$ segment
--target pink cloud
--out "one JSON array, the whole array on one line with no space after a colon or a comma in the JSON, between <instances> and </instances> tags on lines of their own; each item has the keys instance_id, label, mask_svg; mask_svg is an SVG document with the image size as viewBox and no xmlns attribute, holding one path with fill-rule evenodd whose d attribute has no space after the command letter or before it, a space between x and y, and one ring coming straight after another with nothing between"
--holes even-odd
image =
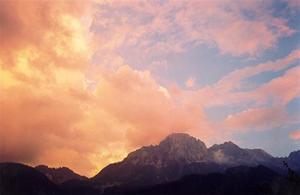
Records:
<instances>
[{"instance_id":1,"label":"pink cloud","mask_svg":"<svg viewBox=\"0 0 300 195\"><path fill-rule=\"evenodd\" d=\"M208 1L190 1L186 2L174 1L170 1L161 3L155 2L139 2L125 1L121 3L119 1L106 3L101 2L93 26L96 29L102 29L101 31L97 31L96 35L101 39L106 39L106 46L111 49L129 48L136 51L138 55L156 55L164 53L176 53L185 51L200 44L205 44L209 46L216 46L222 53L226 53L237 56L244 55L255 56L268 49L276 47L277 42L280 38L292 35L295 31L289 27L286 20L282 18L273 16L269 9L271 2L267 1L249 1L245 2L235 1ZM249 19L244 14L245 10L254 14L253 18ZM126 9L127 4L130 4L131 10ZM137 51L144 51L142 53Z\"/></svg>"},{"instance_id":2,"label":"pink cloud","mask_svg":"<svg viewBox=\"0 0 300 195\"><path fill-rule=\"evenodd\" d=\"M282 104L284 105L296 97L300 96L300 84L299 86L300 80L300 66L298 66L288 70L283 76L276 78L272 80L268 83L264 85L261 86L257 91L259 99L259 100L264 99L268 99L266 98L272 97L272 101L278 105L278 104Z\"/></svg>"},{"instance_id":3,"label":"pink cloud","mask_svg":"<svg viewBox=\"0 0 300 195\"><path fill-rule=\"evenodd\" d=\"M288 122L288 116L282 108L252 108L242 112L233 114L228 116L224 122L225 127L232 130L245 131L246 131L253 130L251 131L261 130L278 127Z\"/></svg>"},{"instance_id":4,"label":"pink cloud","mask_svg":"<svg viewBox=\"0 0 300 195\"><path fill-rule=\"evenodd\" d=\"M192 77L188 79L187 79L185 83L186 87L189 88L193 88L194 87L196 83L195 84L196 80L196 79Z\"/></svg>"},{"instance_id":5,"label":"pink cloud","mask_svg":"<svg viewBox=\"0 0 300 195\"><path fill-rule=\"evenodd\" d=\"M293 63L297 62L300 58L300 50L294 50L287 56L281 59L243 68L234 71L226 75L216 83L199 89L198 92L198 98L205 102L207 107L216 106L245 103L256 102L258 105L263 104L271 98L275 101L276 99L276 104L285 104L292 99L299 95L299 67L290 68L285 74L257 87L256 85L255 89L246 91L240 90L243 85L242 81L253 76L264 72L273 71L279 71L289 67Z\"/></svg>"},{"instance_id":6,"label":"pink cloud","mask_svg":"<svg viewBox=\"0 0 300 195\"><path fill-rule=\"evenodd\" d=\"M284 0L288 5L290 9L296 9L300 7L300 4L298 0Z\"/></svg>"},{"instance_id":7,"label":"pink cloud","mask_svg":"<svg viewBox=\"0 0 300 195\"><path fill-rule=\"evenodd\" d=\"M289 137L294 140L300 140L300 130L297 130L290 132Z\"/></svg>"}]
</instances>

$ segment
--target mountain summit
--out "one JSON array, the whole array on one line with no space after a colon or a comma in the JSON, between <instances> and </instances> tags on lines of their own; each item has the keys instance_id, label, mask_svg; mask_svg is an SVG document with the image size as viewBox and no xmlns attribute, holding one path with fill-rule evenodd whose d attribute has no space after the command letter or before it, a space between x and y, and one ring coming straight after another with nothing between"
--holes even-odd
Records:
<instances>
[{"instance_id":1,"label":"mountain summit","mask_svg":"<svg viewBox=\"0 0 300 195\"><path fill-rule=\"evenodd\" d=\"M205 144L201 141L187 134L181 133L175 133L168 136L156 146L143 147L134 152L130 153L127 158L123 159L129 163L137 165L151 165L157 167L164 167L170 164L179 163L188 163L202 161L207 151Z\"/></svg>"},{"instance_id":2,"label":"mountain summit","mask_svg":"<svg viewBox=\"0 0 300 195\"><path fill-rule=\"evenodd\" d=\"M189 162L195 162L203 160L204 157L207 151L206 145L201 141L187 134L181 133L174 133L165 138L159 145L160 150L164 153L164 155L168 156L170 160Z\"/></svg>"}]
</instances>

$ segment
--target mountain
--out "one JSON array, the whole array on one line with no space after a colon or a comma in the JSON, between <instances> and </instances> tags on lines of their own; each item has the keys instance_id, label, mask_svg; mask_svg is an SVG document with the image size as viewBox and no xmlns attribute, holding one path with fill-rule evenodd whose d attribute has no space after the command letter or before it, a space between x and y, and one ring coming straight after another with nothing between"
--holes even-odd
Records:
<instances>
[{"instance_id":1,"label":"mountain","mask_svg":"<svg viewBox=\"0 0 300 195\"><path fill-rule=\"evenodd\" d=\"M92 185L92 184L88 179L82 180L77 179L77 178L69 180L59 185L53 182L46 176L35 168L30 167L22 164L16 163L0 163L0 195L98 195L102 193Z\"/></svg>"},{"instance_id":2,"label":"mountain","mask_svg":"<svg viewBox=\"0 0 300 195\"><path fill-rule=\"evenodd\" d=\"M241 165L256 166L261 164L266 165L275 158L264 151L259 149L243 149L231 142L227 142L207 148L203 142L187 134L180 133L176 133L168 136L157 145L153 146L143 147L131 153L121 162L110 164L99 172L92 180L95 184L105 188L111 186L124 185L128 186L135 185L143 185L156 184L173 181L178 179L185 175L194 174L205 174L215 172L223 172L228 168Z\"/></svg>"},{"instance_id":3,"label":"mountain","mask_svg":"<svg viewBox=\"0 0 300 195\"><path fill-rule=\"evenodd\" d=\"M290 167L291 168L299 174L300 174L300 150L292 152L291 152L288 157L286 161L287 161L287 162Z\"/></svg>"},{"instance_id":4,"label":"mountain","mask_svg":"<svg viewBox=\"0 0 300 195\"><path fill-rule=\"evenodd\" d=\"M35 167L35 169L39 171L45 175L53 182L57 184L61 184L67 181L72 180L87 180L88 178L77 174L75 173L70 169L66 167L54 168L49 168L48 166L44 165L40 165Z\"/></svg>"},{"instance_id":5,"label":"mountain","mask_svg":"<svg viewBox=\"0 0 300 195\"><path fill-rule=\"evenodd\" d=\"M149 165L154 166L158 168L168 166L175 163L184 164L194 162L198 162L202 161L207 151L205 144L201 141L195 138L183 133L178 133L176 134L172 134L168 136L162 141L161 141L159 145L155 146L144 147L134 152L129 154L125 161L132 164L139 165Z\"/></svg>"},{"instance_id":6,"label":"mountain","mask_svg":"<svg viewBox=\"0 0 300 195\"><path fill-rule=\"evenodd\" d=\"M268 168L260 165L256 167L238 166L240 167L229 168L225 173L212 173L204 175L192 175L186 176L177 181L156 185L143 187L129 188L109 188L105 190L105 195L114 195L118 194L127 195L187 195L185 194L194 195L229 195L241 195L239 194L248 195L263 195L267 194L272 195L295 195L300 194L300 185L283 178L275 172Z\"/></svg>"},{"instance_id":7,"label":"mountain","mask_svg":"<svg viewBox=\"0 0 300 195\"><path fill-rule=\"evenodd\" d=\"M244 165L248 165L253 166L267 164L271 162L274 158L271 155L260 149L243 149L231 142L225 142L225 143L218 145L216 144L209 148L206 156L206 160L220 164L225 164L233 166Z\"/></svg>"},{"instance_id":8,"label":"mountain","mask_svg":"<svg viewBox=\"0 0 300 195\"><path fill-rule=\"evenodd\" d=\"M44 175L33 168L28 166L16 163L0 163L0 194L3 195L58 195L62 195L63 193L61 189L53 183Z\"/></svg>"},{"instance_id":9,"label":"mountain","mask_svg":"<svg viewBox=\"0 0 300 195\"><path fill-rule=\"evenodd\" d=\"M179 133L177 134L172 134L167 137L156 146L151 146L143 147L131 153L121 162L111 164L103 169L92 179L94 183L105 187L117 185L144 185L156 183L160 183L177 179L183 175L181 173L184 166L193 162L199 162L203 161L207 151L205 144L201 141L187 134Z\"/></svg>"},{"instance_id":10,"label":"mountain","mask_svg":"<svg viewBox=\"0 0 300 195\"><path fill-rule=\"evenodd\" d=\"M0 163L0 195L51 195L88 195L115 194L209 194L240 194L261 194L261 189L266 194L295 194L293 190L299 190L300 182L300 151L293 152L287 157L277 158L273 157L261 149L244 149L231 142L226 142L222 144L216 144L208 148L202 141L186 134L176 133L168 136L157 145L143 147L129 154L123 161L111 164L100 171L97 175L90 179L77 174L68 168L64 167L60 168L50 168L44 165L41 165L34 168L24 165L16 163Z\"/></svg>"}]
</instances>

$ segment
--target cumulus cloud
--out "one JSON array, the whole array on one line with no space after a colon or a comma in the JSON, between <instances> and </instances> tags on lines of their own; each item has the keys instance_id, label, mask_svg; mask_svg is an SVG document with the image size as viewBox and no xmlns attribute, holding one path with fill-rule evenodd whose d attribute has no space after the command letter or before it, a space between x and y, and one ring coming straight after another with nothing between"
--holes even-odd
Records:
<instances>
[{"instance_id":1,"label":"cumulus cloud","mask_svg":"<svg viewBox=\"0 0 300 195\"><path fill-rule=\"evenodd\" d=\"M0 40L4 42L0 52L0 72L1 76L0 89L0 135L2 139L0 146L0 161L15 161L28 163L33 165L44 163L53 166L67 166L82 174L93 175L101 168L111 162L120 160L131 150L139 146L156 143L169 133L177 131L187 131L192 134L208 139L214 131L203 114L201 106L194 107L190 100L181 97L183 92L179 89L176 94L157 83L149 71L136 70L125 64L121 58L117 58L111 61L113 54L109 54L106 60L106 64L93 65L89 58L93 53L94 46L91 42L94 37L89 32L88 15L92 13L89 7L84 7L80 1L71 4L67 2L50 3L52 2L17 1L12 3L8 2L1 2L1 32ZM111 65L118 64L112 70L105 67L110 61ZM86 80L95 81L92 88ZM88 13L82 15L86 8Z\"/></svg>"},{"instance_id":2,"label":"cumulus cloud","mask_svg":"<svg viewBox=\"0 0 300 195\"><path fill-rule=\"evenodd\" d=\"M85 117L85 108L88 102L92 101L91 95L84 90L84 71L87 65L91 50L89 46L89 38L86 33L89 26L88 21L89 5L79 1L74 2L71 4L66 2L30 1L1 1L0 6L0 39L2 43L0 54L0 132L2 140L0 144L0 161L15 161L33 164L40 163L46 163L50 165L65 165L83 173L88 173L96 167L89 160L81 161L86 158L96 145L87 139L79 139L84 133L84 129L78 127ZM70 156L63 159L59 162L59 156Z\"/></svg>"},{"instance_id":3,"label":"cumulus cloud","mask_svg":"<svg viewBox=\"0 0 300 195\"><path fill-rule=\"evenodd\" d=\"M209 120L203 111L204 107L220 104L258 100L268 96L277 97L277 101L286 103L299 94L299 89L292 83L297 81L298 69L287 71L281 78L275 79L260 88L257 93L232 93L232 89L237 88L242 78L264 71L281 70L300 56L298 50L282 60L244 69L231 73L214 85L195 90L193 78L186 83L193 89L185 90L174 84L164 86L157 82L151 70L137 70L126 63L120 54L121 50L143 51L143 55L153 56L158 53L179 52L203 43L216 46L224 53L235 55L255 55L260 51L273 47L280 37L288 36L293 32L282 18L275 18L267 12L262 14L265 7L258 2L245 4L228 5L230 9L226 9L226 1L217 2L205 1L192 1L185 4L180 2L153 3L131 2L129 8L126 1L88 3L81 1L70 2L66 1L53 2L47 1L0 1L0 8L0 92L0 161L18 161L34 165L43 163L52 166L67 166L82 174L92 175L108 163L120 160L131 150L141 146L159 142L163 137L172 132L187 132L207 142L218 137L220 131ZM227 124L243 129L242 120L251 127L264 126L263 121L269 121L271 111L258 109L236 114ZM264 15L250 21L241 14L243 9L249 9L256 15ZM218 33L221 28L232 43L242 47L237 51ZM285 117L278 112L276 126ZM156 66L166 66L167 62L161 61ZM246 120L248 115L256 115L250 121ZM245 37L244 32L248 30L249 34ZM224 21L224 25L219 26L220 21ZM211 17L214 13L218 13L215 17Z\"/></svg>"}]
</instances>

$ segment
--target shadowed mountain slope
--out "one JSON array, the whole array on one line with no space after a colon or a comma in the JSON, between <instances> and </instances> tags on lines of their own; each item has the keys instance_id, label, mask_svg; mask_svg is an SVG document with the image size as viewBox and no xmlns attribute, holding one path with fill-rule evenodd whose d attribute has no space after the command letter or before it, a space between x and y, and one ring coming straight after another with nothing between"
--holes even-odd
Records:
<instances>
[{"instance_id":1,"label":"shadowed mountain slope","mask_svg":"<svg viewBox=\"0 0 300 195\"><path fill-rule=\"evenodd\" d=\"M156 185L144 187L128 188L109 188L105 190L105 195L156 195L230 195L270 195L296 195L300 193L300 185L282 177L275 172L263 166L252 167L240 166L239 167L229 168L225 173L212 173L205 175L192 175L186 176L177 181Z\"/></svg>"},{"instance_id":2,"label":"shadowed mountain slope","mask_svg":"<svg viewBox=\"0 0 300 195\"><path fill-rule=\"evenodd\" d=\"M33 168L28 166L16 163L0 163L0 189L1 195L61 195L64 193L53 183L43 174L39 172Z\"/></svg>"},{"instance_id":3,"label":"shadowed mountain slope","mask_svg":"<svg viewBox=\"0 0 300 195\"><path fill-rule=\"evenodd\" d=\"M39 171L45 175L53 182L57 184L61 184L67 181L72 180L86 180L89 178L82 176L81 176L75 173L70 169L66 167L54 168L49 168L48 166L44 165L40 165L35 167L35 169Z\"/></svg>"}]
</instances>

